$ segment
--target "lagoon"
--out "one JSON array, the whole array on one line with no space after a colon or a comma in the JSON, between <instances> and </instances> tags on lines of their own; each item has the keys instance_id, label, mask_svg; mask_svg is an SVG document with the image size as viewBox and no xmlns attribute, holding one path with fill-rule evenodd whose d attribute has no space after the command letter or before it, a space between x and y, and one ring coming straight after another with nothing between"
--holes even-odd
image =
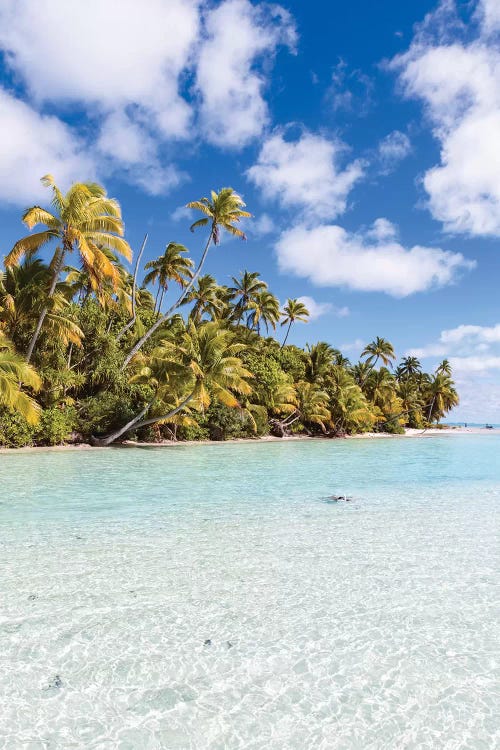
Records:
<instances>
[{"instance_id":1,"label":"lagoon","mask_svg":"<svg viewBox=\"0 0 500 750\"><path fill-rule=\"evenodd\" d=\"M399 439L224 444L0 455L0 543L0 748L198 749L343 750L473 750L498 746L499 586L500 435L492 434ZM324 500L333 493L353 496L352 502L331 504Z\"/></svg>"}]
</instances>

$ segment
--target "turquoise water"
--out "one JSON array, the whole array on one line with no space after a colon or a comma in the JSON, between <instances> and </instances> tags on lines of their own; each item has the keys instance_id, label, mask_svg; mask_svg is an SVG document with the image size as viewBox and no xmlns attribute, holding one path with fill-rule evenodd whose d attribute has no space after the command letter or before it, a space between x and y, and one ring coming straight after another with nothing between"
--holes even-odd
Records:
<instances>
[{"instance_id":1,"label":"turquoise water","mask_svg":"<svg viewBox=\"0 0 500 750\"><path fill-rule=\"evenodd\" d=\"M0 455L0 748L40 750L65 748L223 750L473 750L499 747L499 574L500 435L423 438L209 445ZM352 495L352 502L333 504L323 502L331 493Z\"/></svg>"}]
</instances>

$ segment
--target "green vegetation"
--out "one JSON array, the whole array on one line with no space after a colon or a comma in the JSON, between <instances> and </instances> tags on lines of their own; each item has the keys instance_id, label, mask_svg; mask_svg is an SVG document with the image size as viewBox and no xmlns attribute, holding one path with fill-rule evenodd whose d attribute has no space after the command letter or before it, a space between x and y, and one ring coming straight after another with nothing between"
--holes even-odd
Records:
<instances>
[{"instance_id":1,"label":"green vegetation","mask_svg":"<svg viewBox=\"0 0 500 750\"><path fill-rule=\"evenodd\" d=\"M97 184L74 184L64 196L50 175L41 180L52 192L51 211L36 206L27 210L22 219L30 230L41 224L44 228L19 240L5 258L5 270L0 276L0 446L49 445L81 440L104 446L118 440L207 439L298 434L337 436L364 431L402 432L405 425L422 428L441 419L458 401L448 361L443 361L434 374L425 374L416 357L407 357L393 370L395 356L392 344L380 337L366 347L359 363L352 363L325 341L301 349L287 343L291 326L307 323L309 312L301 300L289 299L282 307L258 273L246 271L229 286L220 286L211 275L201 275L210 247L218 245L223 231L245 240L239 223L250 217L241 198L229 187L187 205L203 215L190 226L192 231L207 229L197 266L184 246L171 241L157 259L145 264L143 280L140 264L147 237L140 250L132 277L119 258L131 259L119 205ZM52 254L48 264L38 255L46 245ZM284 331L279 341L268 334L277 330L280 323Z\"/></svg>"}]
</instances>

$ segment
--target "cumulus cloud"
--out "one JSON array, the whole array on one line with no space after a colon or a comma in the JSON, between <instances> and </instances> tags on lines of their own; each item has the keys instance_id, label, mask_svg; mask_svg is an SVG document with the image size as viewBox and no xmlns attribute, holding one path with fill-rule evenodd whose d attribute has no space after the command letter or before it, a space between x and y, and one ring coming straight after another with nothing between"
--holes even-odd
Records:
<instances>
[{"instance_id":1,"label":"cumulus cloud","mask_svg":"<svg viewBox=\"0 0 500 750\"><path fill-rule=\"evenodd\" d=\"M350 313L349 308L344 306L339 308L335 307L332 303L326 302L318 302L313 298L309 296L302 296L297 299L305 305L309 312L309 319L313 321L326 314L332 314L338 317L347 317Z\"/></svg>"},{"instance_id":2,"label":"cumulus cloud","mask_svg":"<svg viewBox=\"0 0 500 750\"><path fill-rule=\"evenodd\" d=\"M77 157L99 164L101 174L116 173L152 194L164 193L183 178L172 163L174 143L180 139L197 139L200 135L220 146L241 147L260 134L269 117L264 95L271 68L270 62L279 44L292 49L297 35L290 14L278 5L240 0L223 0L215 7L200 0L148 0L147 11L134 0L88 0L84 4L59 0L1 0L0 5L0 53L22 90L24 103L45 123L44 134L58 122L62 136L59 159L51 159L55 150L42 138L36 150L42 162L47 160L57 179L63 181ZM12 166L12 157L3 150L0 154L0 171ZM16 197L18 204L30 187L25 184ZM47 118L44 113L53 111L56 106L59 120ZM20 171L17 182L32 174ZM63 120L71 116L71 129Z\"/></svg>"},{"instance_id":3,"label":"cumulus cloud","mask_svg":"<svg viewBox=\"0 0 500 750\"><path fill-rule=\"evenodd\" d=\"M29 0L4 0L0 12L0 43L7 52L7 59L13 69L22 76L37 101L76 101L98 106L106 111L132 104L145 108L168 135L185 135L190 119L189 105L179 94L179 77L188 62L198 34L200 21L198 0L148 0L147 12L134 0L88 0L84 3L69 3L64 0L44 0L34 3Z\"/></svg>"},{"instance_id":4,"label":"cumulus cloud","mask_svg":"<svg viewBox=\"0 0 500 750\"><path fill-rule=\"evenodd\" d=\"M486 34L492 34L496 32L500 29L500 5L497 0L482 0L479 5L479 13L482 18L483 29Z\"/></svg>"},{"instance_id":5,"label":"cumulus cloud","mask_svg":"<svg viewBox=\"0 0 500 750\"><path fill-rule=\"evenodd\" d=\"M72 181L94 179L97 171L95 163L86 149L85 145L69 127L54 116L41 115L28 105L0 87L0 131L2 135L2 146L0 152L0 200L8 203L23 204L40 200L45 197L44 190L40 183L40 178L47 173L53 173L62 187L69 187Z\"/></svg>"},{"instance_id":6,"label":"cumulus cloud","mask_svg":"<svg viewBox=\"0 0 500 750\"><path fill-rule=\"evenodd\" d=\"M273 134L264 142L256 164L247 171L247 175L251 182L259 188L265 197L279 201L283 207L296 207L302 210L307 217L314 219L323 219L334 218L345 211L348 196L354 185L362 176L364 170L360 161L354 161L343 169L341 165L346 147L341 142L310 133L305 131L297 140L286 140L283 133L279 132Z\"/></svg>"},{"instance_id":7,"label":"cumulus cloud","mask_svg":"<svg viewBox=\"0 0 500 750\"><path fill-rule=\"evenodd\" d=\"M378 155L381 165L383 173L389 173L393 171L401 161L405 159L410 154L412 147L409 137L401 131L395 130L390 133L380 141L378 148Z\"/></svg>"},{"instance_id":8,"label":"cumulus cloud","mask_svg":"<svg viewBox=\"0 0 500 750\"><path fill-rule=\"evenodd\" d=\"M448 231L473 235L500 235L500 49L497 37L491 33L500 26L500 12L497 0L483 0L478 5L483 22L475 39L470 39L460 23L453 0L442 0L437 12L428 16L416 36L407 53L396 58L391 66L398 71L403 92L409 98L416 98L423 102L435 136L441 147L440 164L429 169L424 175L423 184L428 196L431 213ZM449 29L456 31L455 40L450 40Z\"/></svg>"},{"instance_id":9,"label":"cumulus cloud","mask_svg":"<svg viewBox=\"0 0 500 750\"><path fill-rule=\"evenodd\" d=\"M271 217L267 213L263 213L257 218L251 220L249 227L248 234L259 237L265 236L272 233L275 228L275 223Z\"/></svg>"},{"instance_id":10,"label":"cumulus cloud","mask_svg":"<svg viewBox=\"0 0 500 750\"><path fill-rule=\"evenodd\" d=\"M201 96L200 114L205 135L210 142L223 147L241 147L260 134L268 121L268 108L263 96L265 76L256 69L256 61L265 56L268 61L281 43L293 49L296 39L296 33L290 14L278 5L254 5L247 0L227 0L208 14L206 21L206 38L201 48L197 67L196 84Z\"/></svg>"},{"instance_id":11,"label":"cumulus cloud","mask_svg":"<svg viewBox=\"0 0 500 750\"><path fill-rule=\"evenodd\" d=\"M485 354L497 345L500 353L500 323L493 326L484 326L465 324L460 325L452 329L443 330L437 340L423 347L411 349L409 353L420 358L450 356L473 360L477 354Z\"/></svg>"},{"instance_id":12,"label":"cumulus cloud","mask_svg":"<svg viewBox=\"0 0 500 750\"><path fill-rule=\"evenodd\" d=\"M282 233L275 247L280 269L308 279L317 286L342 286L359 291L383 292L396 297L400 297L453 283L459 274L474 267L475 263L466 259L463 255L432 247L416 246L406 248L396 240L396 229L386 220L380 220L365 232L350 233L338 225L320 225L313 228L300 224Z\"/></svg>"}]
</instances>

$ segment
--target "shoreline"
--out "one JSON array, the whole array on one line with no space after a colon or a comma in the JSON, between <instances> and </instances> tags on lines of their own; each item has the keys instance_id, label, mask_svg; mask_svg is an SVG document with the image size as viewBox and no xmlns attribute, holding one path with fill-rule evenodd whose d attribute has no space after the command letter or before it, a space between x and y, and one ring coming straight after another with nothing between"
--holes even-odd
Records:
<instances>
[{"instance_id":1,"label":"shoreline","mask_svg":"<svg viewBox=\"0 0 500 750\"><path fill-rule=\"evenodd\" d=\"M316 441L383 439L427 438L429 437L446 436L483 435L500 434L500 430L490 430L483 427L446 427L441 429L437 428L430 428L425 430L410 428L406 428L404 434L373 433L373 432L362 433L335 438L328 437L300 435L284 437L268 436L253 438L239 438L223 441L200 440L196 441L173 441L151 442L126 441L122 443L103 447L94 447L87 443L65 444L50 446L27 446L16 448L0 448L0 454L44 452L51 451L86 451L107 450L120 448L160 448L205 445L223 445L245 443L254 443Z\"/></svg>"}]
</instances>

